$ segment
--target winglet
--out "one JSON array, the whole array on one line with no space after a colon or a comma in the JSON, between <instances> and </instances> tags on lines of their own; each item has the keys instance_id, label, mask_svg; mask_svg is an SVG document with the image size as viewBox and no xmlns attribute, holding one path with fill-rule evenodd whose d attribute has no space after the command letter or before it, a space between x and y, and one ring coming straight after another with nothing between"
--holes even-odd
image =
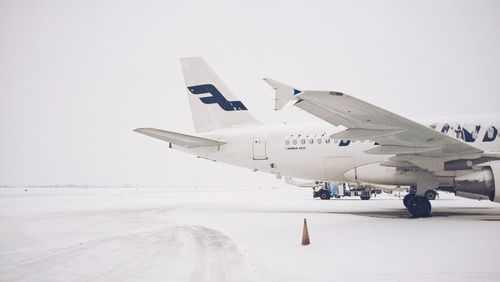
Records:
<instances>
[{"instance_id":1,"label":"winglet","mask_svg":"<svg viewBox=\"0 0 500 282\"><path fill-rule=\"evenodd\" d=\"M264 81L270 85L275 91L276 98L275 101L275 110L281 110L287 103L289 101L296 95L297 95L303 92L290 86L289 86L277 81L273 80L269 78L264 78Z\"/></svg>"}]
</instances>

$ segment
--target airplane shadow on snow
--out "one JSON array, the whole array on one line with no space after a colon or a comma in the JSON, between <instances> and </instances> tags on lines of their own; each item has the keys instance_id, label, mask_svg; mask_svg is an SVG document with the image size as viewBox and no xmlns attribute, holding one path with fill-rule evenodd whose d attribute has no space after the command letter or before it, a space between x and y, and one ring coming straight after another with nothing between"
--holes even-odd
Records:
<instances>
[{"instance_id":1,"label":"airplane shadow on snow","mask_svg":"<svg viewBox=\"0 0 500 282\"><path fill-rule=\"evenodd\" d=\"M433 210L429 218L448 218L470 220L497 221L500 221L500 213L497 209L491 208L438 208ZM409 219L414 219L407 210L402 208L403 209L392 209L376 211L347 211L337 212L335 211L327 213L336 214L346 214L379 218ZM495 211L498 213L491 213Z\"/></svg>"},{"instance_id":2,"label":"airplane shadow on snow","mask_svg":"<svg viewBox=\"0 0 500 282\"><path fill-rule=\"evenodd\" d=\"M430 218L445 218L465 220L497 221L500 221L500 211L498 208L486 207L446 207L444 208L435 208L432 212ZM314 213L347 215L353 215L377 218L407 219L414 219L406 209L402 208L400 209L390 209L366 211L355 211L357 210L348 211L280 211L284 213Z\"/></svg>"}]
</instances>

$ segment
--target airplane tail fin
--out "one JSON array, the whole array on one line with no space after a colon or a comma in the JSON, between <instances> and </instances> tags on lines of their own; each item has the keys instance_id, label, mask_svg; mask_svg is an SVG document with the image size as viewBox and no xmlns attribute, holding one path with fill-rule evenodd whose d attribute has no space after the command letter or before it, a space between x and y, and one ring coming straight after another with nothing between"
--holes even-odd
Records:
<instances>
[{"instance_id":1,"label":"airplane tail fin","mask_svg":"<svg viewBox=\"0 0 500 282\"><path fill-rule=\"evenodd\" d=\"M260 122L250 113L246 107L225 84L202 57L189 57L187 58L181 58L181 63L191 109L194 124L196 132L206 132L218 129L259 124Z\"/></svg>"}]
</instances>

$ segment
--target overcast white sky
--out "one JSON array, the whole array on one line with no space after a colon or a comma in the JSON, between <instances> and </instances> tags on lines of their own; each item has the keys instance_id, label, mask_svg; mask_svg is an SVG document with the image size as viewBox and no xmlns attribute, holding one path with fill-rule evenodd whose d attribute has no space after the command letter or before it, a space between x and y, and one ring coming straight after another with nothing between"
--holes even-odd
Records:
<instances>
[{"instance_id":1,"label":"overcast white sky","mask_svg":"<svg viewBox=\"0 0 500 282\"><path fill-rule=\"evenodd\" d=\"M185 56L204 56L231 88L261 120L275 122L286 120L292 122L308 121L312 118L296 109L289 108L279 113L273 112L272 91L260 78L271 77L303 89L333 89L345 92L405 116L452 115L500 112L500 1L246 1L57 1L8 1L0 0L0 185L88 184L93 185L237 185L248 184L269 185L276 183L272 176L199 159L167 148L166 143L132 132L136 127L154 127L190 133L194 131L178 58Z\"/></svg>"}]
</instances>

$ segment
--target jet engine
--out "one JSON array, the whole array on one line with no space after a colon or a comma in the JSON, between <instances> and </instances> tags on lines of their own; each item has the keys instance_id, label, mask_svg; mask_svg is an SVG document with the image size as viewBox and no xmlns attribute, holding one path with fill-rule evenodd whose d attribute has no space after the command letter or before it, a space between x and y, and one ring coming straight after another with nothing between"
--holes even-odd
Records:
<instances>
[{"instance_id":1,"label":"jet engine","mask_svg":"<svg viewBox=\"0 0 500 282\"><path fill-rule=\"evenodd\" d=\"M455 182L454 189L457 196L474 199L484 199L488 198L492 201L500 203L500 162L495 162L483 167L483 169L460 177L456 177L454 181Z\"/></svg>"}]
</instances>

